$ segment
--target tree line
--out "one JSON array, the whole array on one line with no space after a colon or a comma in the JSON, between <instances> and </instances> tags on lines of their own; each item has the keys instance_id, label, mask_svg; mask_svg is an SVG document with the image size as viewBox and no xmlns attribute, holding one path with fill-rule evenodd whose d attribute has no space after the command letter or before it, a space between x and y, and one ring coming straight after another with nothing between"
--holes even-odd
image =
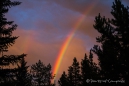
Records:
<instances>
[{"instance_id":1,"label":"tree line","mask_svg":"<svg viewBox=\"0 0 129 86\"><path fill-rule=\"evenodd\" d=\"M21 2L15 1L5 0L1 0L0 3L0 86L51 86L55 85L51 83L51 79L53 79L53 77L51 71L51 66L49 63L47 66L40 61L40 60L36 63L31 66L30 70L28 70L29 66L27 66L27 61L26 63L25 58L26 54L16 55L6 55L3 53L8 52L8 48L13 45L18 37L14 36L12 36L12 33L15 29L16 31L17 25L12 23L14 22L12 21L7 21L7 18L5 18L5 15L12 6L16 6L21 4Z\"/></svg>"},{"instance_id":2,"label":"tree line","mask_svg":"<svg viewBox=\"0 0 129 86\"><path fill-rule=\"evenodd\" d=\"M71 66L69 66L67 72L64 71L58 81L58 85L61 86L128 86L129 84L129 9L128 5L126 8L122 3L121 0L114 0L112 7L111 14L114 18L107 18L99 13L95 18L95 24L93 25L94 29L98 31L100 34L100 36L96 37L96 42L100 43L102 45L94 45L91 49L88 57L86 53L83 59L79 63L76 58L77 57L73 58L73 62ZM17 25L12 22L14 21L7 21L7 18L5 18L5 15L12 6L16 6L21 4L21 2L15 1L5 0L1 0L0 5L0 86L55 86L55 84L50 81L55 77L52 75L51 68L52 68L50 64L46 65L40 60L36 63L31 65L29 70L29 66L27 66L27 61L26 63L25 58L26 54L16 55L5 55L6 52L8 52L8 48L13 45L18 37L14 36L12 36L12 32L17 29ZM98 59L98 64L96 64L93 60L95 57L92 55L96 54Z\"/></svg>"}]
</instances>

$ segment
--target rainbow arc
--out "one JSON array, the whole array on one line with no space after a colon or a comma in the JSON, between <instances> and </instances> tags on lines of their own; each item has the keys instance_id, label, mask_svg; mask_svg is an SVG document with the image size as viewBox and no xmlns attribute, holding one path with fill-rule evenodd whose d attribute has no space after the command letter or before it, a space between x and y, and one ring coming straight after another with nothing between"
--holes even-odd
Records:
<instances>
[{"instance_id":1,"label":"rainbow arc","mask_svg":"<svg viewBox=\"0 0 129 86\"><path fill-rule=\"evenodd\" d=\"M77 30L78 28L79 30L79 27L84 20L86 16L94 7L97 3L98 2L94 2L90 4L86 10L84 14L85 15L83 15L79 17L77 22L76 23L73 27L73 28L69 34L68 33L68 38L67 36L63 44L62 45L62 46L56 59L55 62L52 72L53 72L53 76L55 73L55 78L54 78L55 80L58 73L58 71L60 67L61 62L66 51L68 46L69 46L71 40L74 36L74 35Z\"/></svg>"}]
</instances>

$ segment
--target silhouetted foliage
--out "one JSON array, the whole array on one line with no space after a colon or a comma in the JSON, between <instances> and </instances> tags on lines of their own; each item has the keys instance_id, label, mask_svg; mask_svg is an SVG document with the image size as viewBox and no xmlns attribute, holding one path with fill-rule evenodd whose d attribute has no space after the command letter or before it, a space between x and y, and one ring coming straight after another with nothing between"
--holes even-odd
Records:
<instances>
[{"instance_id":1,"label":"silhouetted foliage","mask_svg":"<svg viewBox=\"0 0 129 86\"><path fill-rule=\"evenodd\" d=\"M111 84L106 83L105 85L112 86L116 86L120 85L124 86L125 84L128 85L129 85L129 10L128 12L129 7L125 7L121 2L121 0L115 0L115 2L113 4L111 13L113 17L112 19L107 18L103 17L102 18L100 14L95 18L95 22L94 27L100 34L101 32L101 36L100 36L96 38L97 42L101 43L101 46L95 45L92 50L98 57L99 63L99 65L101 69L100 73L101 75L101 79L106 79L115 80L125 80L125 83L109 83Z\"/></svg>"},{"instance_id":2,"label":"silhouetted foliage","mask_svg":"<svg viewBox=\"0 0 129 86\"><path fill-rule=\"evenodd\" d=\"M73 59L73 63L72 64L68 69L68 73L67 75L64 71L63 74L61 76L61 77L58 82L59 86L96 86L97 84L97 86L100 84L96 83L86 82L86 80L95 80L99 79L99 69L97 65L93 60L93 55L91 51L90 50L89 59L85 53L84 60L83 58L81 62L81 66L80 67L79 63L76 58Z\"/></svg>"},{"instance_id":3,"label":"silhouetted foliage","mask_svg":"<svg viewBox=\"0 0 129 86\"><path fill-rule=\"evenodd\" d=\"M68 78L65 72L64 71L62 75L61 76L61 77L58 82L59 86L69 86Z\"/></svg>"},{"instance_id":4,"label":"silhouetted foliage","mask_svg":"<svg viewBox=\"0 0 129 86\"><path fill-rule=\"evenodd\" d=\"M49 63L46 67L45 64L44 65L42 61L41 63L40 59L39 61L31 66L32 82L32 84L35 86L53 86L52 82L51 84L51 79L55 78L52 76L51 70L51 66Z\"/></svg>"},{"instance_id":5,"label":"silhouetted foliage","mask_svg":"<svg viewBox=\"0 0 129 86\"><path fill-rule=\"evenodd\" d=\"M80 86L80 81L81 77L80 72L80 68L79 63L75 57L73 60L73 61L72 65L68 68L68 72L67 76L65 72L63 72L63 73L59 81L58 80L59 86Z\"/></svg>"},{"instance_id":6,"label":"silhouetted foliage","mask_svg":"<svg viewBox=\"0 0 129 86\"><path fill-rule=\"evenodd\" d=\"M79 63L75 57L73 60L73 62L71 66L70 66L68 70L68 74L69 86L79 86L80 84L81 75L80 74L80 68Z\"/></svg>"},{"instance_id":7,"label":"silhouetted foliage","mask_svg":"<svg viewBox=\"0 0 129 86\"><path fill-rule=\"evenodd\" d=\"M81 86L95 86L97 83L86 82L86 80L89 80L90 82L91 79L96 80L99 78L99 71L98 73L99 69L100 68L98 68L96 63L94 62L93 61L93 54L91 52L90 50L89 59L85 53L84 59L82 59L81 64Z\"/></svg>"},{"instance_id":8,"label":"silhouetted foliage","mask_svg":"<svg viewBox=\"0 0 129 86\"><path fill-rule=\"evenodd\" d=\"M21 62L20 60L20 65L18 65L18 69L19 69L17 73L16 72L16 76L17 86L31 86L31 81L32 77L31 76L28 72L28 67L30 66L26 66L27 62L26 63L24 58L22 58Z\"/></svg>"},{"instance_id":9,"label":"silhouetted foliage","mask_svg":"<svg viewBox=\"0 0 129 86\"><path fill-rule=\"evenodd\" d=\"M19 37L12 36L12 32L15 30L16 30L17 25L12 23L14 22L12 21L7 21L7 19L5 17L5 13L7 13L10 7L15 6L20 4L21 3L16 1L12 2L9 0L1 0L0 3L0 86L14 86L15 84L15 74L18 70L18 68L13 68L17 66L15 65L25 56L26 56L25 54L19 55L4 55L4 52L7 52L9 47L13 45L15 42L15 40ZM11 65L11 69L10 67Z\"/></svg>"}]
</instances>

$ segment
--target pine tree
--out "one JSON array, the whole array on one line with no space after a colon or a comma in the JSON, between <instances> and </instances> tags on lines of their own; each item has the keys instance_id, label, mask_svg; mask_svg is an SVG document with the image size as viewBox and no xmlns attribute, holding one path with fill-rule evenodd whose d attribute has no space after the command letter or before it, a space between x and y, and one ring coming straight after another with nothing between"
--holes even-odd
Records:
<instances>
[{"instance_id":1,"label":"pine tree","mask_svg":"<svg viewBox=\"0 0 129 86\"><path fill-rule=\"evenodd\" d=\"M45 64L44 65L42 61L41 63L40 59L39 61L31 66L32 82L32 84L35 86L53 86L52 82L51 84L51 79L53 79L53 77L51 71L51 66L49 63L46 67Z\"/></svg>"},{"instance_id":2,"label":"pine tree","mask_svg":"<svg viewBox=\"0 0 129 86\"><path fill-rule=\"evenodd\" d=\"M68 80L67 76L65 72L63 72L63 75L62 73L61 77L58 82L59 86L69 86Z\"/></svg>"},{"instance_id":3,"label":"pine tree","mask_svg":"<svg viewBox=\"0 0 129 86\"><path fill-rule=\"evenodd\" d=\"M80 86L81 75L80 74L80 68L79 63L75 57L73 60L73 64L69 67L68 72L68 76L69 86Z\"/></svg>"},{"instance_id":4,"label":"pine tree","mask_svg":"<svg viewBox=\"0 0 129 86\"><path fill-rule=\"evenodd\" d=\"M81 84L85 86L87 85L88 86L89 83L86 82L87 79L91 79L91 76L90 78L88 73L92 73L88 71L91 71L88 69L90 69L89 65L89 61L86 54L85 55L83 60L82 58L81 65L81 77L82 79Z\"/></svg>"},{"instance_id":5,"label":"pine tree","mask_svg":"<svg viewBox=\"0 0 129 86\"><path fill-rule=\"evenodd\" d=\"M7 19L5 17L5 13L7 13L10 7L15 6L20 4L20 2L16 1L12 2L9 0L1 0L0 3L0 86L4 85L5 86L12 86L10 85L14 86L15 82L14 84L14 73L15 73L19 70L16 68L10 68L11 64L14 67L21 59L22 58L27 55L24 54L20 55L4 55L4 52L7 52L9 47L13 45L15 42L15 40L19 37L12 36L12 32L15 30L16 30L17 25L12 23L14 22L12 21L7 21Z\"/></svg>"},{"instance_id":6,"label":"pine tree","mask_svg":"<svg viewBox=\"0 0 129 86\"><path fill-rule=\"evenodd\" d=\"M128 12L129 7L125 7L121 2L120 0L115 0L115 2L113 4L111 13L113 16L113 18L111 19L103 17L102 18L100 14L95 18L95 22L94 27L100 34L101 32L101 36L100 36L96 38L97 42L101 43L101 46L95 45L92 50L93 50L95 54L97 54L99 62L99 63L101 70L101 78L103 79L120 80L125 80L125 82L124 84L120 83L111 83L107 86L118 86L119 84L124 85L129 85L129 50L129 10Z\"/></svg>"},{"instance_id":7,"label":"pine tree","mask_svg":"<svg viewBox=\"0 0 129 86\"><path fill-rule=\"evenodd\" d=\"M91 83L90 80L97 80L99 77L98 73L99 69L97 66L98 65L94 62L93 61L93 54L91 52L90 50L89 59L85 53L84 59L82 59L81 64L81 86L93 86L97 84L98 83ZM89 80L89 82L86 82L86 80Z\"/></svg>"},{"instance_id":8,"label":"pine tree","mask_svg":"<svg viewBox=\"0 0 129 86\"><path fill-rule=\"evenodd\" d=\"M20 60L20 65L18 65L18 69L19 69L17 73L16 72L16 76L17 86L31 86L31 76L28 72L28 67L30 66L26 66L27 62L26 63L24 58L22 58L21 62Z\"/></svg>"},{"instance_id":9,"label":"pine tree","mask_svg":"<svg viewBox=\"0 0 129 86\"><path fill-rule=\"evenodd\" d=\"M70 66L68 69L68 86L74 86L74 83L73 80L74 82L73 77L73 68Z\"/></svg>"}]
</instances>

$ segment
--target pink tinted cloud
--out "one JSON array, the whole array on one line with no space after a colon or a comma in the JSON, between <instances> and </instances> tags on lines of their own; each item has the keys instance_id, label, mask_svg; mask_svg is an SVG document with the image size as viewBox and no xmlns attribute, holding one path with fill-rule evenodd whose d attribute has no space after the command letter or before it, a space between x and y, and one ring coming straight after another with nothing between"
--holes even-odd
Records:
<instances>
[{"instance_id":1,"label":"pink tinted cloud","mask_svg":"<svg viewBox=\"0 0 129 86\"><path fill-rule=\"evenodd\" d=\"M50 51L54 51L54 49L58 50L59 45L58 47L57 44L46 43L42 42L41 43L37 41L36 40L37 32L36 32L33 30L29 30L17 29L14 34L14 35L19 36L20 36L16 41L14 45L13 46L9 48L9 50L8 54L14 54L16 55L24 53L27 54L27 55L26 59L29 65L33 63L34 63L40 59L47 64L49 63L53 63L52 60L53 59L54 61L55 57L51 57L56 55L54 54L57 54L56 50L54 53Z\"/></svg>"}]
</instances>

